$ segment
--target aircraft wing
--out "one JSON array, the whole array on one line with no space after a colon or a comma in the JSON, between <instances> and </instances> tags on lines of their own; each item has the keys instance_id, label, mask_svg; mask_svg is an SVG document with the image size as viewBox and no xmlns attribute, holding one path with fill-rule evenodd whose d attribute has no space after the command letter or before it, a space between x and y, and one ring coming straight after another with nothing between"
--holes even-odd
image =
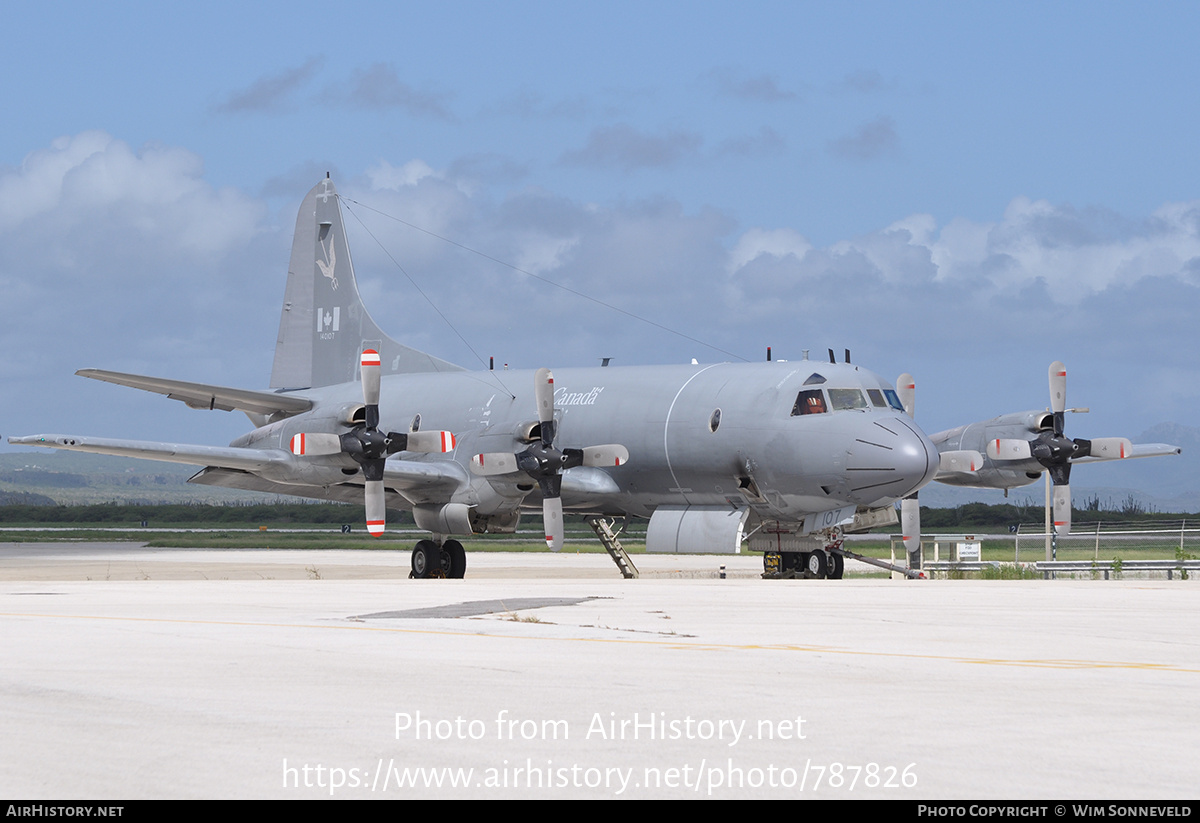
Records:
<instances>
[{"instance_id":1,"label":"aircraft wing","mask_svg":"<svg viewBox=\"0 0 1200 823\"><path fill-rule=\"evenodd\" d=\"M1156 443L1152 444L1133 444L1132 452L1125 455L1124 459L1147 457L1177 455L1181 454L1181 448L1170 444ZM1119 457L1110 457L1089 456L1073 459L1072 463L1099 462L1120 459Z\"/></svg>"},{"instance_id":2,"label":"aircraft wing","mask_svg":"<svg viewBox=\"0 0 1200 823\"><path fill-rule=\"evenodd\" d=\"M280 449L257 449L208 446L51 434L7 438L10 444L36 446L147 459L201 466L214 466L251 471L258 471L273 465L281 466L293 463L293 454Z\"/></svg>"},{"instance_id":3,"label":"aircraft wing","mask_svg":"<svg viewBox=\"0 0 1200 823\"><path fill-rule=\"evenodd\" d=\"M468 483L467 474L459 464L449 461L430 463L392 460L388 463L383 480L389 508L406 508L416 504L446 501L456 491ZM275 494L293 495L362 505L364 491L362 481L325 484L283 483L248 471L216 466L208 466L189 479L191 483L249 490Z\"/></svg>"},{"instance_id":4,"label":"aircraft wing","mask_svg":"<svg viewBox=\"0 0 1200 823\"><path fill-rule=\"evenodd\" d=\"M303 397L272 392L248 390L95 369L83 369L76 372L79 376L136 388L165 395L169 398L179 400L192 408L229 411L238 410L246 412L267 415L278 413L297 414L310 410L313 404L311 400Z\"/></svg>"}]
</instances>

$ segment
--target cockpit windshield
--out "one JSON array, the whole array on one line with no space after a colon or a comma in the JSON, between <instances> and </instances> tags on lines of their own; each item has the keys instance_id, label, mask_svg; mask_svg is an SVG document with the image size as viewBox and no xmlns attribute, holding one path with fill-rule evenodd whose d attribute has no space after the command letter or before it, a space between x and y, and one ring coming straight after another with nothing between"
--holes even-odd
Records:
<instances>
[{"instance_id":1,"label":"cockpit windshield","mask_svg":"<svg viewBox=\"0 0 1200 823\"><path fill-rule=\"evenodd\" d=\"M799 392L791 413L792 416L827 413L831 411L856 410L867 409L872 407L880 409L890 408L897 411L904 410L897 394L893 389L882 389L870 388L865 390L857 388L830 388L825 390L819 389L807 389Z\"/></svg>"},{"instance_id":2,"label":"cockpit windshield","mask_svg":"<svg viewBox=\"0 0 1200 823\"><path fill-rule=\"evenodd\" d=\"M840 389L832 388L828 390L831 405L834 410L847 410L867 408L867 400L860 389Z\"/></svg>"}]
</instances>

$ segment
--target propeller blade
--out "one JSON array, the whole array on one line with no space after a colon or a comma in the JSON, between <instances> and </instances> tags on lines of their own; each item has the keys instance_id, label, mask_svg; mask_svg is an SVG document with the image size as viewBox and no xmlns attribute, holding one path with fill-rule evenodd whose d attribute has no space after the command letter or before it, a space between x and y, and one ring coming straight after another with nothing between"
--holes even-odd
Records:
<instances>
[{"instance_id":1,"label":"propeller blade","mask_svg":"<svg viewBox=\"0 0 1200 823\"><path fill-rule=\"evenodd\" d=\"M361 367L361 374L364 402L368 407L378 407L380 395L380 382L381 378L380 359L379 353L372 349L367 349L362 352ZM368 420L368 428L374 428L378 423L377 418L374 423Z\"/></svg>"},{"instance_id":2,"label":"propeller blade","mask_svg":"<svg viewBox=\"0 0 1200 823\"><path fill-rule=\"evenodd\" d=\"M448 431L438 431L433 431L412 432L399 436L405 440L401 446L401 450L422 453L445 453L455 450L456 442L454 435Z\"/></svg>"},{"instance_id":3,"label":"propeller blade","mask_svg":"<svg viewBox=\"0 0 1200 823\"><path fill-rule=\"evenodd\" d=\"M537 410L539 421L544 423L553 419L553 403L554 399L553 378L552 372L546 368L539 368L535 376L535 390Z\"/></svg>"},{"instance_id":4,"label":"propeller blade","mask_svg":"<svg viewBox=\"0 0 1200 823\"><path fill-rule=\"evenodd\" d=\"M986 448L987 456L994 460L1018 460L1031 458L1032 454L1030 442L1025 440L1003 438L989 440Z\"/></svg>"},{"instance_id":5,"label":"propeller blade","mask_svg":"<svg viewBox=\"0 0 1200 823\"><path fill-rule=\"evenodd\" d=\"M541 441L547 447L552 446L554 438L554 382L552 373L549 369L541 368L535 373L535 396L538 418L541 424Z\"/></svg>"},{"instance_id":6,"label":"propeller blade","mask_svg":"<svg viewBox=\"0 0 1200 823\"><path fill-rule=\"evenodd\" d=\"M1053 486L1053 522L1056 533L1061 536L1069 534L1071 525L1071 496L1069 484L1059 484Z\"/></svg>"},{"instance_id":7,"label":"propeller blade","mask_svg":"<svg viewBox=\"0 0 1200 823\"><path fill-rule=\"evenodd\" d=\"M603 467L620 466L627 462L629 457L628 451L624 446L617 444L602 445L587 447L582 450L582 465L593 467Z\"/></svg>"},{"instance_id":8,"label":"propeller blade","mask_svg":"<svg viewBox=\"0 0 1200 823\"><path fill-rule=\"evenodd\" d=\"M368 480L365 485L365 502L367 529L371 536L381 536L385 529L385 504L384 485L382 481L376 481Z\"/></svg>"},{"instance_id":9,"label":"propeller blade","mask_svg":"<svg viewBox=\"0 0 1200 823\"><path fill-rule=\"evenodd\" d=\"M983 456L976 450L958 450L956 451L948 451L940 453L939 471L944 472L967 473L973 473L983 466Z\"/></svg>"},{"instance_id":10,"label":"propeller blade","mask_svg":"<svg viewBox=\"0 0 1200 823\"><path fill-rule=\"evenodd\" d=\"M561 497L544 497L543 502L543 514L545 533L545 539L548 546L552 551L557 552L561 550L563 543L563 511Z\"/></svg>"},{"instance_id":11,"label":"propeller blade","mask_svg":"<svg viewBox=\"0 0 1200 823\"><path fill-rule=\"evenodd\" d=\"M1066 372L1065 365L1060 361L1054 361L1049 368L1049 385L1051 405L1051 409L1054 414L1054 434L1059 437L1063 436L1066 401L1065 397L1066 391Z\"/></svg>"},{"instance_id":12,"label":"propeller blade","mask_svg":"<svg viewBox=\"0 0 1200 823\"><path fill-rule=\"evenodd\" d=\"M916 495L901 499L901 529L903 542L906 550L910 556L920 548L920 538L921 532L919 502Z\"/></svg>"},{"instance_id":13,"label":"propeller blade","mask_svg":"<svg viewBox=\"0 0 1200 823\"><path fill-rule=\"evenodd\" d=\"M1066 406L1065 394L1066 390L1066 372L1065 365L1060 361L1054 361L1049 368L1049 384L1051 404L1051 410L1056 413L1064 413Z\"/></svg>"},{"instance_id":14,"label":"propeller blade","mask_svg":"<svg viewBox=\"0 0 1200 823\"><path fill-rule=\"evenodd\" d=\"M1133 445L1129 439L1119 438L1091 438L1090 456L1108 459L1117 459L1131 457L1133 453Z\"/></svg>"},{"instance_id":15,"label":"propeller blade","mask_svg":"<svg viewBox=\"0 0 1200 823\"><path fill-rule=\"evenodd\" d=\"M904 373L897 378L897 393L906 413L912 418L915 414L915 382L912 374Z\"/></svg>"},{"instance_id":16,"label":"propeller blade","mask_svg":"<svg viewBox=\"0 0 1200 823\"><path fill-rule=\"evenodd\" d=\"M301 433L292 437L290 447L293 454L301 456L313 456L339 454L343 449L338 435L329 433Z\"/></svg>"},{"instance_id":17,"label":"propeller blade","mask_svg":"<svg viewBox=\"0 0 1200 823\"><path fill-rule=\"evenodd\" d=\"M470 468L472 473L481 476L487 476L513 473L518 472L517 455L510 453L486 453L473 456Z\"/></svg>"}]
</instances>

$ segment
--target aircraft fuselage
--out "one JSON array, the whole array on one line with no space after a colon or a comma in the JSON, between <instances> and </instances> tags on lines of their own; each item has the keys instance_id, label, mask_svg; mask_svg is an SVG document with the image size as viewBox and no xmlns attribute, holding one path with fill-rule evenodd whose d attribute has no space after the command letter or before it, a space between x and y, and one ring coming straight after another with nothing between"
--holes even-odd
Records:
<instances>
[{"instance_id":1,"label":"aircraft fuselage","mask_svg":"<svg viewBox=\"0 0 1200 823\"><path fill-rule=\"evenodd\" d=\"M564 448L600 443L618 443L629 449L629 463L615 468L572 468L564 474L563 503L569 509L648 516L661 505L751 507L763 517L789 519L850 505L885 505L930 482L938 467L937 448L903 412L879 399L892 385L856 365L803 361L759 363L565 369L555 371L556 444ZM440 455L397 454L388 464L452 461L462 466L463 485L453 499L486 514L539 505L538 487L523 475L472 478L465 468L473 454L521 451L537 426L532 371L398 374L382 378L380 430L407 432L418 419L420 430L449 429L458 440L454 453ZM232 446L286 449L293 434L317 431L342 433L362 401L359 383L350 383L297 392L315 401L313 410L254 430ZM302 482L310 486L321 472L326 483L353 483L355 464L343 454L311 461ZM800 392L818 392L827 408L820 413L796 413ZM418 491L399 492L408 503L421 504Z\"/></svg>"}]
</instances>

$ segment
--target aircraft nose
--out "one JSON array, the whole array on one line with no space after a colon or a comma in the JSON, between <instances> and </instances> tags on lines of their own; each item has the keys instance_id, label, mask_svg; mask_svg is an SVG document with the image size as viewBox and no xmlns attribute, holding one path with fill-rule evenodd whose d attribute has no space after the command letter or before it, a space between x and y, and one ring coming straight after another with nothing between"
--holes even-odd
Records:
<instances>
[{"instance_id":1,"label":"aircraft nose","mask_svg":"<svg viewBox=\"0 0 1200 823\"><path fill-rule=\"evenodd\" d=\"M897 436L893 451L893 457L895 468L902 480L898 485L905 487L901 496L907 496L931 482L936 475L939 467L940 456L936 447L916 424L906 417L898 417L893 419Z\"/></svg>"},{"instance_id":2,"label":"aircraft nose","mask_svg":"<svg viewBox=\"0 0 1200 823\"><path fill-rule=\"evenodd\" d=\"M905 497L930 482L936 474L940 458L936 447L910 418L900 415L890 418L868 418L862 421L863 428L856 429L853 445L848 449L847 475L852 485L850 490L857 502L871 504L880 499Z\"/></svg>"}]
</instances>

